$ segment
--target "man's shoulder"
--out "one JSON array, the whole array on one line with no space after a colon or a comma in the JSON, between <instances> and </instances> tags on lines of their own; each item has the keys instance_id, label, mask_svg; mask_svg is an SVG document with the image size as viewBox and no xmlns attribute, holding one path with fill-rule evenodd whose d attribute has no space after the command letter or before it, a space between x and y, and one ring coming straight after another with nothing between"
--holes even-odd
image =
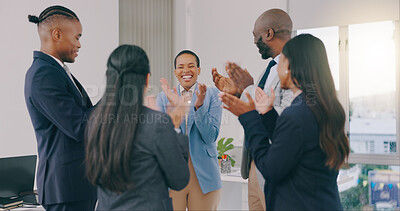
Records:
<instances>
[{"instance_id":1,"label":"man's shoulder","mask_svg":"<svg viewBox=\"0 0 400 211\"><path fill-rule=\"evenodd\" d=\"M28 70L28 72L33 73L46 71L51 72L57 73L58 72L54 70L59 70L63 68L58 64L56 65L55 63L51 62L50 62L48 58L36 57L34 57L32 64Z\"/></svg>"},{"instance_id":2,"label":"man's shoulder","mask_svg":"<svg viewBox=\"0 0 400 211\"><path fill-rule=\"evenodd\" d=\"M38 61L39 62L34 62L27 72L27 77L30 77L36 81L39 80L49 80L51 79L58 80L59 83L62 79L62 73L60 69L55 66L51 64L46 62Z\"/></svg>"},{"instance_id":3,"label":"man's shoulder","mask_svg":"<svg viewBox=\"0 0 400 211\"><path fill-rule=\"evenodd\" d=\"M149 125L152 125L151 128L154 127L159 128L157 129L168 127L167 125L171 124L172 126L172 121L169 116L168 114L155 110L149 108L144 106L142 111L140 115L143 115L138 117L137 117L141 125L148 125L144 127L149 127Z\"/></svg>"}]
</instances>

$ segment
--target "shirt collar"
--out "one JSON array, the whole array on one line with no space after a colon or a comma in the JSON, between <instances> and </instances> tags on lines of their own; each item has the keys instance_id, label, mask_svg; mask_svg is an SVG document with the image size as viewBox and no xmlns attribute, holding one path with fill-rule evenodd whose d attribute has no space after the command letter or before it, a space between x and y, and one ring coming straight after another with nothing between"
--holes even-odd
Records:
<instances>
[{"instance_id":1,"label":"shirt collar","mask_svg":"<svg viewBox=\"0 0 400 211\"><path fill-rule=\"evenodd\" d=\"M62 61L53 56L49 54L45 53L47 55L51 57L60 64L60 66L64 68L64 64L61 62Z\"/></svg>"},{"instance_id":2,"label":"shirt collar","mask_svg":"<svg viewBox=\"0 0 400 211\"><path fill-rule=\"evenodd\" d=\"M281 54L279 54L274 58L273 59L278 65L280 58Z\"/></svg>"},{"instance_id":3,"label":"shirt collar","mask_svg":"<svg viewBox=\"0 0 400 211\"><path fill-rule=\"evenodd\" d=\"M190 93L193 94L195 93L195 88L197 84L197 82L187 91L180 85L179 86L180 94L183 95L183 93L188 92L192 92Z\"/></svg>"}]
</instances>

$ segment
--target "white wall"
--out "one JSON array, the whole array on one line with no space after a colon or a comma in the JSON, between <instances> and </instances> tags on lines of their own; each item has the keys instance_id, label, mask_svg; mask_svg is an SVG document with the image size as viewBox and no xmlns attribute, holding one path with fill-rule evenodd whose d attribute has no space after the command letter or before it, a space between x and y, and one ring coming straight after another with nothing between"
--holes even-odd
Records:
<instances>
[{"instance_id":1,"label":"white wall","mask_svg":"<svg viewBox=\"0 0 400 211\"><path fill-rule=\"evenodd\" d=\"M75 64L70 65L72 71L88 90L94 103L101 97L106 60L109 54L118 44L119 25L118 0L0 0L0 17L2 21L2 30L0 34L0 40L2 48L0 52L0 95L1 99L0 116L0 157L29 154L36 154L36 142L23 97L24 75L32 61L32 51L39 49L40 45L35 25L28 22L27 15L32 14L39 15L42 10L50 5L59 4L69 7L77 13L81 20L83 27L82 47ZM290 2L289 9L293 12L297 12L294 1L282 0L253 0L249 1L237 0L173 0L173 56L183 49L192 49L200 56L202 71L198 81L213 87L211 72L211 67L217 67L220 73L225 75L224 64L227 60L237 62L243 67L247 68L256 80L266 66L268 61L262 60L254 43L252 32L255 20L263 11L273 8L280 8L286 11ZM243 131L235 116L224 110L220 137L234 137L236 145L242 145ZM306 18L314 18L315 14L309 12L305 13L301 11L295 14L302 14L303 19L293 18L294 26L302 25Z\"/></svg>"},{"instance_id":2,"label":"white wall","mask_svg":"<svg viewBox=\"0 0 400 211\"><path fill-rule=\"evenodd\" d=\"M81 39L82 46L79 55L74 64L69 65L71 71L80 81L87 90L93 102L97 102L101 96L107 59L109 55L118 45L119 17L117 0L0 0L0 13L1 27L0 40L2 49L0 52L0 96L1 100L0 109L0 157L14 156L32 154L37 154L36 140L28 112L27 111L24 99L24 80L25 74L33 60L33 55L32 51L41 49L36 25L29 23L27 18L28 14L39 15L43 10L49 6L59 4L67 7L75 12L80 19L83 27L83 35Z\"/></svg>"},{"instance_id":3,"label":"white wall","mask_svg":"<svg viewBox=\"0 0 400 211\"><path fill-rule=\"evenodd\" d=\"M279 8L286 11L287 4L287 0L253 0L249 1L237 0L174 0L174 26L174 55L184 48L191 49L199 55L201 62L202 71L199 77L198 81L214 87L212 80L211 69L215 66L219 72L225 75L224 65L226 61L231 61L238 62L242 67L247 69L251 74L256 82L261 73L267 67L267 61L262 60L257 48L254 43L252 33L255 21L262 12L272 8ZM236 117L224 109L222 124L219 138L224 137L233 137L235 140L234 145L242 145L243 135L243 130Z\"/></svg>"},{"instance_id":4,"label":"white wall","mask_svg":"<svg viewBox=\"0 0 400 211\"><path fill-rule=\"evenodd\" d=\"M328 1L314 0L288 0L289 8L289 14L293 20L297 20L294 23L294 29L302 29L335 26L341 26L355 24L393 20L398 20L399 18L400 0L386 0L382 1L370 0L332 0Z\"/></svg>"},{"instance_id":5,"label":"white wall","mask_svg":"<svg viewBox=\"0 0 400 211\"><path fill-rule=\"evenodd\" d=\"M60 4L72 9L81 20L83 27L82 47L75 63L70 65L71 71L87 89L94 103L100 98L102 92L106 60L113 49L118 45L119 21L117 0L20 0L16 1L0 0L0 17L2 21L2 32L0 38L2 49L0 53L0 94L1 98L0 117L0 157L4 157L31 154L37 153L35 136L25 104L23 92L25 74L32 61L32 51L41 48L35 25L27 21L27 14L39 15L42 10L51 5ZM281 8L286 10L286 0L254 0L250 1L232 0L221 0L217 1L209 0L174 0L174 45L173 49L174 55L181 50L186 48L193 49L201 57L202 71L199 81L213 87L211 72L211 67L217 67L222 74L226 74L224 70L224 63L228 60L238 62L243 66L247 68L256 80L266 65L266 61L262 60L253 41L252 33L254 21L262 12L271 8ZM237 145L242 145L243 132L237 118L228 112L224 111L220 137L234 137Z\"/></svg>"}]
</instances>

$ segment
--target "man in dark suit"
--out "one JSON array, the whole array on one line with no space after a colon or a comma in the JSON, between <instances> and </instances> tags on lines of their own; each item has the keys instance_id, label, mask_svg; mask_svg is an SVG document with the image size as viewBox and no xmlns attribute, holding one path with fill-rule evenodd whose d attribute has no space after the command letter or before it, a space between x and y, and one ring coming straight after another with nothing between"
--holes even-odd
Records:
<instances>
[{"instance_id":1,"label":"man in dark suit","mask_svg":"<svg viewBox=\"0 0 400 211\"><path fill-rule=\"evenodd\" d=\"M262 59L267 59L272 58L263 73L259 78L256 87L252 77L249 73L233 63L227 65L226 68L230 78L222 77L214 68L213 73L213 79L216 87L222 91L235 95L241 99L246 101L246 96L241 94L245 91L249 93L254 97L254 88L259 87L270 96L272 87L276 97L274 101L274 109L280 114L287 107L291 104L293 97L292 91L281 89L280 82L277 72L277 68L281 53L283 47L291 37L292 25L291 19L287 13L280 9L270 9L261 14L257 19L254 25L253 33L254 39L254 43L257 47L261 55ZM243 145L241 168L241 172L243 179L248 179L248 198L249 210L266 210L265 198L263 193L264 179L256 167L255 163L245 145Z\"/></svg>"},{"instance_id":2,"label":"man in dark suit","mask_svg":"<svg viewBox=\"0 0 400 211\"><path fill-rule=\"evenodd\" d=\"M97 199L96 188L89 183L85 175L84 159L85 153L83 138L87 118L92 107L92 103L84 89L77 79L71 74L65 63L73 63L81 46L79 41L82 31L82 26L77 16L73 11L61 6L51 6L43 11L39 17L33 16L28 16L30 22L37 24L41 43L40 51L34 51L34 60L27 72L25 80L25 99L37 139L39 159L37 174L37 182L39 201L46 210L93 210Z\"/></svg>"}]
</instances>

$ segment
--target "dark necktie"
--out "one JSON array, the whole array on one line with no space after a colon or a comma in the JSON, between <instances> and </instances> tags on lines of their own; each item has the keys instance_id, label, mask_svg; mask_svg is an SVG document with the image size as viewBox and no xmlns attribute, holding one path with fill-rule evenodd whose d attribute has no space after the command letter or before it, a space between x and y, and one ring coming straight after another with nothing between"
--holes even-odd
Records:
<instances>
[{"instance_id":1,"label":"dark necktie","mask_svg":"<svg viewBox=\"0 0 400 211\"><path fill-rule=\"evenodd\" d=\"M80 92L80 93L82 96L83 97L82 93L77 85L76 81L74 80L72 74L69 69L68 66L64 65L63 67L69 77L72 81L75 86Z\"/></svg>"},{"instance_id":2,"label":"dark necktie","mask_svg":"<svg viewBox=\"0 0 400 211\"><path fill-rule=\"evenodd\" d=\"M265 84L271 69L275 64L276 66L276 62L277 61L271 60L268 65L264 74L258 85L258 87L261 87L259 88L264 89Z\"/></svg>"}]
</instances>

